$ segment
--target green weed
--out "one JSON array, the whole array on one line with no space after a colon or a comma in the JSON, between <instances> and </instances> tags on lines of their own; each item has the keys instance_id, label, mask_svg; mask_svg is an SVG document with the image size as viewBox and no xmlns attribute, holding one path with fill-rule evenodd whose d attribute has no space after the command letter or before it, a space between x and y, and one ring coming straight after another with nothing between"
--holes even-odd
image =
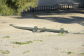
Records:
<instances>
[{"instance_id":1,"label":"green weed","mask_svg":"<svg viewBox=\"0 0 84 56\"><path fill-rule=\"evenodd\" d=\"M13 44L23 45L33 43L33 41L28 41L24 42L13 42Z\"/></svg>"},{"instance_id":2,"label":"green weed","mask_svg":"<svg viewBox=\"0 0 84 56\"><path fill-rule=\"evenodd\" d=\"M34 42L42 42L44 40L32 40L34 41L30 41L20 42L13 42L13 44L23 45L28 44L30 44Z\"/></svg>"},{"instance_id":3,"label":"green weed","mask_svg":"<svg viewBox=\"0 0 84 56\"><path fill-rule=\"evenodd\" d=\"M73 52L70 51L66 53L69 55L73 53Z\"/></svg>"},{"instance_id":4,"label":"green weed","mask_svg":"<svg viewBox=\"0 0 84 56\"><path fill-rule=\"evenodd\" d=\"M11 53L7 50L0 50L0 53L3 54L8 54Z\"/></svg>"},{"instance_id":5,"label":"green weed","mask_svg":"<svg viewBox=\"0 0 84 56\"><path fill-rule=\"evenodd\" d=\"M84 55L84 53L79 53L82 55Z\"/></svg>"},{"instance_id":6,"label":"green weed","mask_svg":"<svg viewBox=\"0 0 84 56\"><path fill-rule=\"evenodd\" d=\"M64 36L65 33L59 33L58 36Z\"/></svg>"},{"instance_id":7,"label":"green weed","mask_svg":"<svg viewBox=\"0 0 84 56\"><path fill-rule=\"evenodd\" d=\"M10 36L5 36L2 38L10 38Z\"/></svg>"}]
</instances>

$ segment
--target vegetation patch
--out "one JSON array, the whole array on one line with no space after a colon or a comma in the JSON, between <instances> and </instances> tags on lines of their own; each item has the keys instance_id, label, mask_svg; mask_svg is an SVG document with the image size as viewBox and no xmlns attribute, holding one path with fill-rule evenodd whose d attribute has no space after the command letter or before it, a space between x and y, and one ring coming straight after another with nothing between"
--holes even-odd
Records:
<instances>
[{"instance_id":1,"label":"vegetation patch","mask_svg":"<svg viewBox=\"0 0 84 56\"><path fill-rule=\"evenodd\" d=\"M59 33L58 36L64 36L66 34L64 33Z\"/></svg>"},{"instance_id":2,"label":"vegetation patch","mask_svg":"<svg viewBox=\"0 0 84 56\"><path fill-rule=\"evenodd\" d=\"M19 14L18 15L22 14L22 12L30 10L30 7L33 8L37 7L38 3L37 5L38 0L0 0L0 15L13 15L17 14L15 15Z\"/></svg>"},{"instance_id":3,"label":"vegetation patch","mask_svg":"<svg viewBox=\"0 0 84 56\"><path fill-rule=\"evenodd\" d=\"M70 51L66 53L69 55L73 53L73 52Z\"/></svg>"},{"instance_id":4,"label":"vegetation patch","mask_svg":"<svg viewBox=\"0 0 84 56\"><path fill-rule=\"evenodd\" d=\"M13 42L13 44L23 45L28 44L30 44L34 42L42 42L44 40L32 40L34 41L30 41L20 42L16 41L18 42Z\"/></svg>"},{"instance_id":5,"label":"vegetation patch","mask_svg":"<svg viewBox=\"0 0 84 56\"><path fill-rule=\"evenodd\" d=\"M0 53L3 54L8 54L11 53L7 50L0 50Z\"/></svg>"},{"instance_id":6,"label":"vegetation patch","mask_svg":"<svg viewBox=\"0 0 84 56\"><path fill-rule=\"evenodd\" d=\"M82 55L84 55L84 53L79 53Z\"/></svg>"},{"instance_id":7,"label":"vegetation patch","mask_svg":"<svg viewBox=\"0 0 84 56\"><path fill-rule=\"evenodd\" d=\"M10 38L10 36L5 36L2 38Z\"/></svg>"},{"instance_id":8,"label":"vegetation patch","mask_svg":"<svg viewBox=\"0 0 84 56\"><path fill-rule=\"evenodd\" d=\"M33 41L28 41L24 42L13 42L13 44L23 45L33 43Z\"/></svg>"}]
</instances>

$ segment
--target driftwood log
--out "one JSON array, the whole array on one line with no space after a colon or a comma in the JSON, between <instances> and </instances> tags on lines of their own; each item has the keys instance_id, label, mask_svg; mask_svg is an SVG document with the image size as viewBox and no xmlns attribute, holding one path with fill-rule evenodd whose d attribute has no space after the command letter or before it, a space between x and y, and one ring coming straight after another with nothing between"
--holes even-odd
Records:
<instances>
[{"instance_id":1,"label":"driftwood log","mask_svg":"<svg viewBox=\"0 0 84 56\"><path fill-rule=\"evenodd\" d=\"M34 32L39 32L37 31L42 32L48 32L61 33L68 33L68 31L66 30L63 29L65 28L61 28L60 30L51 29L43 28L38 28L37 26L31 27L27 27L15 26L12 24L9 25L11 26L18 29L28 30Z\"/></svg>"}]
</instances>

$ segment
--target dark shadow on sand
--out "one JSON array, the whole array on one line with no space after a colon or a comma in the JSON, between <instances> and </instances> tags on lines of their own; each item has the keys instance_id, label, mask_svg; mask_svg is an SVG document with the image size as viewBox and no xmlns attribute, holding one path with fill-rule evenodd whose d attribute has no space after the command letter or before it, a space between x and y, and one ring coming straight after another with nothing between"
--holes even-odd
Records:
<instances>
[{"instance_id":1,"label":"dark shadow on sand","mask_svg":"<svg viewBox=\"0 0 84 56\"><path fill-rule=\"evenodd\" d=\"M84 26L84 17L80 17L74 16L73 18L73 16L69 18L57 17L38 17L35 19L44 19L49 20L55 22L63 23L68 24L77 23L83 26Z\"/></svg>"},{"instance_id":2,"label":"dark shadow on sand","mask_svg":"<svg viewBox=\"0 0 84 56\"><path fill-rule=\"evenodd\" d=\"M65 23L66 24L77 23L83 26L84 26L84 17L78 16L73 16L75 17L71 16L70 18L58 17L39 17L39 15L63 15L61 14L65 15L64 14L66 15L72 13L82 13L78 11L68 10L69 11L65 10L63 11L58 11L51 13L53 12L45 13L40 12L42 13L32 13L34 14L31 13L25 16L19 17L16 18L19 19L42 19L49 20L54 22Z\"/></svg>"}]
</instances>

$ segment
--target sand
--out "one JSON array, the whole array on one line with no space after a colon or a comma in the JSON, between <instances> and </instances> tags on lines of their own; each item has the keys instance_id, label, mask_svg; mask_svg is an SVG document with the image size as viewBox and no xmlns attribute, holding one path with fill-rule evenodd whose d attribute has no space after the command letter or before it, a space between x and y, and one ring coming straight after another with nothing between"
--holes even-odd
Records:
<instances>
[{"instance_id":1,"label":"sand","mask_svg":"<svg viewBox=\"0 0 84 56\"><path fill-rule=\"evenodd\" d=\"M64 14L48 15L41 15L37 18L22 18L18 16L0 16L0 56L84 56L84 33L83 35L84 31L84 14L76 13L70 13L68 14ZM63 34L50 32L34 33L30 31L27 30L17 29L8 25L13 24L19 26L32 27L37 26L41 28L44 27L51 29L57 29L64 28L64 29L69 31L71 33L67 34ZM28 41L32 41L31 43L27 44L19 45L21 44L16 44L13 42L25 42ZM83 33L81 34L71 34L73 33ZM8 50L8 53L3 53L6 52L7 52ZM65 21L69 20L68 21L68 22ZM63 21L65 22L62 22Z\"/></svg>"}]
</instances>

